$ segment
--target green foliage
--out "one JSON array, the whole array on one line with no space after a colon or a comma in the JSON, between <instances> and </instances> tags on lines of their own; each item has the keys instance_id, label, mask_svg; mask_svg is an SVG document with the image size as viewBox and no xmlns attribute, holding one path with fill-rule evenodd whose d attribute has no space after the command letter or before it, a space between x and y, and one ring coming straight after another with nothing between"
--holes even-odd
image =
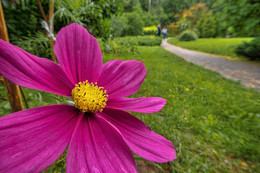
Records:
<instances>
[{"instance_id":1,"label":"green foliage","mask_svg":"<svg viewBox=\"0 0 260 173\"><path fill-rule=\"evenodd\" d=\"M168 34L167 32L168 36L176 36L178 33L178 25L174 22L169 25L168 26Z\"/></svg>"},{"instance_id":2,"label":"green foliage","mask_svg":"<svg viewBox=\"0 0 260 173\"><path fill-rule=\"evenodd\" d=\"M161 44L162 40L162 38L154 36L127 36L129 37L124 37L116 38L115 40L123 42L127 42L130 41L137 44L139 46L159 46Z\"/></svg>"},{"instance_id":3,"label":"green foliage","mask_svg":"<svg viewBox=\"0 0 260 173\"><path fill-rule=\"evenodd\" d=\"M156 31L154 30L146 30L148 31L143 31L143 35L149 35L147 36L151 35L156 36L158 33L157 29Z\"/></svg>"},{"instance_id":4,"label":"green foliage","mask_svg":"<svg viewBox=\"0 0 260 173\"><path fill-rule=\"evenodd\" d=\"M12 3L8 1L3 1L3 9L6 23L9 36L10 42L13 43L19 39L23 36L25 37L32 36L37 31L42 30L41 24L39 19L43 18L42 17L39 12L39 10L36 2L32 1L19 1L16 3ZM43 3L45 6L45 1Z\"/></svg>"},{"instance_id":5,"label":"green foliage","mask_svg":"<svg viewBox=\"0 0 260 173\"><path fill-rule=\"evenodd\" d=\"M112 16L116 14L122 10L122 2L119 0L108 1L104 0L87 0L76 0L78 1L70 0L55 0L54 27L56 33L63 27L73 22L75 22L87 28L90 33L96 36L100 36L106 39L111 36L110 29L110 24L109 20ZM8 30L10 41L13 43L18 41L22 37L32 37L39 38L35 35L39 33L39 31L43 32L43 29L41 23L44 20L39 10L38 5L36 1L20 0L22 1L3 1L4 13ZM48 14L49 4L48 0L41 0L45 13Z\"/></svg>"},{"instance_id":6,"label":"green foliage","mask_svg":"<svg viewBox=\"0 0 260 173\"><path fill-rule=\"evenodd\" d=\"M143 27L143 22L140 16L137 12L133 12L129 13L126 13L124 14L127 20L128 25L127 26L126 31L126 35L130 35L134 36L138 35L142 35Z\"/></svg>"},{"instance_id":7,"label":"green foliage","mask_svg":"<svg viewBox=\"0 0 260 173\"><path fill-rule=\"evenodd\" d=\"M144 23L144 26L158 25L160 23L158 19L158 16L157 15L146 12L142 12L141 16Z\"/></svg>"},{"instance_id":8,"label":"green foliage","mask_svg":"<svg viewBox=\"0 0 260 173\"><path fill-rule=\"evenodd\" d=\"M10 40L10 42L35 55L42 57L49 58L51 57L51 53L49 40L45 34L44 30L41 23L44 20L39 10L38 5L36 1L20 0L22 1L3 1L4 11L7 26ZM90 33L96 36L100 36L105 40L111 37L110 21L109 20L111 17L121 11L122 7L121 5L121 1L117 0L111 1L102 0L92 1L80 0L76 1L70 0L56 0L55 3L54 24L55 33L63 27L73 22L75 22L87 28ZM50 1L46 0L41 1L44 10L47 15L49 7L49 2Z\"/></svg>"},{"instance_id":9,"label":"green foliage","mask_svg":"<svg viewBox=\"0 0 260 173\"><path fill-rule=\"evenodd\" d=\"M181 42L176 39L172 39L168 40L168 42L174 45L193 50L195 50L203 52L210 53L218 55L227 57L231 59L235 59L246 60L244 57L238 56L235 52L236 47L244 41L249 41L253 38L228 38L230 39L224 38L210 38L208 39L198 39L195 41L185 42Z\"/></svg>"},{"instance_id":10,"label":"green foliage","mask_svg":"<svg viewBox=\"0 0 260 173\"><path fill-rule=\"evenodd\" d=\"M113 1L108 1L102 0L92 1L80 0L76 1L68 0L58 0L56 1L55 2L55 7L57 8L56 15L58 18L55 17L56 20L61 23L62 26L64 26L74 22L79 24L82 25L87 28L90 33L96 36L100 36L104 38L104 39L108 39L110 36L110 24L109 19L115 14L116 14L122 10L122 6L121 1L117 0Z\"/></svg>"},{"instance_id":11,"label":"green foliage","mask_svg":"<svg viewBox=\"0 0 260 173\"><path fill-rule=\"evenodd\" d=\"M137 49L138 44L136 40L132 39L128 39L125 37L121 37L123 38L109 39L105 41L107 42L101 42L101 40L99 40L99 44L102 52L106 53L119 54L117 53L130 54L134 54L138 53L138 47Z\"/></svg>"},{"instance_id":12,"label":"green foliage","mask_svg":"<svg viewBox=\"0 0 260 173\"><path fill-rule=\"evenodd\" d=\"M147 26L156 25L159 23L158 18L156 15L143 11L140 4L134 1L123 1L126 3L135 4L135 6L131 7L131 10L125 10L130 12L125 13L124 12L122 16L112 17L111 23L113 26L111 27L112 31L114 34L114 36L123 36L130 35L134 36L143 34L143 26ZM156 28L156 32L154 32L150 30L144 30L144 35L155 35L157 31L157 29Z\"/></svg>"},{"instance_id":13,"label":"green foliage","mask_svg":"<svg viewBox=\"0 0 260 173\"><path fill-rule=\"evenodd\" d=\"M198 21L207 11L205 4L201 3L197 3L199 4L196 4L191 7L187 10L185 10L182 14L182 18L188 19L186 20L190 22L191 28L194 28L196 25Z\"/></svg>"},{"instance_id":14,"label":"green foliage","mask_svg":"<svg viewBox=\"0 0 260 173\"><path fill-rule=\"evenodd\" d=\"M123 0L124 8L124 12L130 12L134 11L134 7L137 5L139 5L139 0Z\"/></svg>"},{"instance_id":15,"label":"green foliage","mask_svg":"<svg viewBox=\"0 0 260 173\"><path fill-rule=\"evenodd\" d=\"M139 0L141 6L143 10L144 11L148 12L149 10L149 0ZM151 5L152 5L152 4L151 3Z\"/></svg>"},{"instance_id":16,"label":"green foliage","mask_svg":"<svg viewBox=\"0 0 260 173\"><path fill-rule=\"evenodd\" d=\"M155 25L151 26L145 27L143 29L143 35L157 35L158 31L157 26Z\"/></svg>"},{"instance_id":17,"label":"green foliage","mask_svg":"<svg viewBox=\"0 0 260 173\"><path fill-rule=\"evenodd\" d=\"M218 26L219 24L219 32L223 32L232 36L232 37L243 36L259 36L260 32L260 3L259 1L251 0L217 0L213 6L213 10L215 17L219 19ZM227 33L228 28L232 28L232 33Z\"/></svg>"},{"instance_id":18,"label":"green foliage","mask_svg":"<svg viewBox=\"0 0 260 173\"><path fill-rule=\"evenodd\" d=\"M191 3L192 5L191 0L190 1L188 0L182 1L184 0L165 0L163 3L163 7L166 13L170 14L171 13L175 13L175 14L180 12L184 9L187 9L190 5Z\"/></svg>"},{"instance_id":19,"label":"green foliage","mask_svg":"<svg viewBox=\"0 0 260 173\"><path fill-rule=\"evenodd\" d=\"M136 7L138 7L140 9L138 13L140 14L141 17L144 24L144 26L158 25L158 24L161 24L162 26L165 26L173 22L173 21L175 21L175 19L173 13L171 12L170 13L167 12L166 14L164 10L164 3L165 1L162 1L162 0L151 0L150 2L149 0L123 0L123 2L125 6L125 8L124 8L124 12L130 13L129 12L134 12L134 11L137 11ZM140 11L141 10L141 13L139 13Z\"/></svg>"},{"instance_id":20,"label":"green foliage","mask_svg":"<svg viewBox=\"0 0 260 173\"><path fill-rule=\"evenodd\" d=\"M139 46L159 46L161 44L162 40L162 38L160 37L155 36L151 35L149 36L145 36L129 37L125 39L132 39L136 40Z\"/></svg>"},{"instance_id":21,"label":"green foliage","mask_svg":"<svg viewBox=\"0 0 260 173\"><path fill-rule=\"evenodd\" d=\"M89 18L94 19L102 16L98 16L100 9L94 3L90 1L80 0L76 1L68 0L56 0L55 5L55 6L57 9L56 14L57 20L62 20L63 23L68 24L73 23L77 23L81 25L86 26L89 21ZM88 16L88 18L87 18L86 17Z\"/></svg>"},{"instance_id":22,"label":"green foliage","mask_svg":"<svg viewBox=\"0 0 260 173\"><path fill-rule=\"evenodd\" d=\"M111 53L116 54L120 53L129 54L134 54L138 53L138 47L136 46L158 46L161 44L162 40L162 38L154 36L128 36L126 37L119 37L112 39L110 39L105 42L101 42L101 40L99 40L99 45L101 45L101 51L107 53Z\"/></svg>"},{"instance_id":23,"label":"green foliage","mask_svg":"<svg viewBox=\"0 0 260 173\"><path fill-rule=\"evenodd\" d=\"M140 17L143 13L141 8L134 8L136 9L135 11L130 13L126 13L120 16L114 16L112 17L110 22L111 24L111 29L113 36L117 37L129 35L143 35L141 34L148 35L156 35L157 33L157 29L156 25L154 30L154 28L151 30L144 29L150 27L145 27L145 28L141 30L141 28L143 25L143 21L144 21L150 16L151 18L151 15L143 15L143 18ZM158 20L150 20L154 22L147 22L146 24L152 23L153 24L157 23ZM137 20L136 18L137 16Z\"/></svg>"},{"instance_id":24,"label":"green foliage","mask_svg":"<svg viewBox=\"0 0 260 173\"><path fill-rule=\"evenodd\" d=\"M123 15L121 16L114 16L112 17L110 22L111 24L111 31L113 36L116 37L124 36L126 34L127 24L127 18Z\"/></svg>"},{"instance_id":25,"label":"green foliage","mask_svg":"<svg viewBox=\"0 0 260 173\"><path fill-rule=\"evenodd\" d=\"M204 15L202 15L200 19L197 23L196 28L199 32L199 36L202 38L206 38L215 37L217 32L217 28L216 24L215 19L212 14L211 12L207 12L209 13L204 13Z\"/></svg>"},{"instance_id":26,"label":"green foliage","mask_svg":"<svg viewBox=\"0 0 260 173\"><path fill-rule=\"evenodd\" d=\"M191 26L190 21L189 21L185 18L181 18L177 23L178 33L180 33L186 30L191 30Z\"/></svg>"},{"instance_id":27,"label":"green foliage","mask_svg":"<svg viewBox=\"0 0 260 173\"><path fill-rule=\"evenodd\" d=\"M249 42L244 42L242 43L237 47L235 51L238 55L242 55L247 57L252 60L260 60L260 37L256 37L258 38L255 38Z\"/></svg>"},{"instance_id":28,"label":"green foliage","mask_svg":"<svg viewBox=\"0 0 260 173\"><path fill-rule=\"evenodd\" d=\"M47 38L45 34L41 32L38 32L33 36L28 37L24 36L20 37L18 40L14 41L14 44L23 49L34 55L41 57L47 58L51 59L51 52L49 39Z\"/></svg>"},{"instance_id":29,"label":"green foliage","mask_svg":"<svg viewBox=\"0 0 260 173\"><path fill-rule=\"evenodd\" d=\"M178 40L181 41L193 41L197 39L198 37L196 33L190 30L185 30L187 31L183 31L178 37Z\"/></svg>"},{"instance_id":30,"label":"green foliage","mask_svg":"<svg viewBox=\"0 0 260 173\"><path fill-rule=\"evenodd\" d=\"M194 29L197 24L207 12L207 10L205 6L205 4L201 3L197 3L199 4L195 4L188 9L189 10L185 10L180 14L176 16L180 16L180 18L177 23L178 29L178 33L180 33L188 29L190 30Z\"/></svg>"},{"instance_id":31,"label":"green foliage","mask_svg":"<svg viewBox=\"0 0 260 173\"><path fill-rule=\"evenodd\" d=\"M157 15L150 13L147 12L142 10L140 3L136 3L136 5L131 8L133 10L130 12L124 13L123 15L127 20L127 26L126 31L124 35L142 35L142 32L141 27L145 26L158 25L159 23L159 21ZM151 32L149 31L144 33L146 34L144 35L150 35ZM131 2L130 0L129 4ZM153 35L155 34L153 33L152 33Z\"/></svg>"}]
</instances>

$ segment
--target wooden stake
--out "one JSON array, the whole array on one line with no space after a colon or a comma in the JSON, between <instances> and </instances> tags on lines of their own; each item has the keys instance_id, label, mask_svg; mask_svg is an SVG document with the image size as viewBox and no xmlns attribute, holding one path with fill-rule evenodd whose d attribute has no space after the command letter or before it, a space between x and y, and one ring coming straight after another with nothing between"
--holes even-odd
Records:
<instances>
[{"instance_id":1,"label":"wooden stake","mask_svg":"<svg viewBox=\"0 0 260 173\"><path fill-rule=\"evenodd\" d=\"M21 96L19 91L19 87L5 78L4 79L4 83L7 90L8 97L10 104L12 112L15 112L23 110L23 106ZM4 40L8 42L9 42L9 40L6 26L4 17L2 5L1 0L0 1L0 39Z\"/></svg>"},{"instance_id":2,"label":"wooden stake","mask_svg":"<svg viewBox=\"0 0 260 173\"><path fill-rule=\"evenodd\" d=\"M51 18L53 17L54 11L54 4L55 0L50 0L49 3L49 12L48 16L49 20L50 32L53 33L54 33L54 26L50 26L52 25L50 22ZM54 41L52 36L50 39L51 52L52 58L52 59L55 63L56 62L56 58L54 52Z\"/></svg>"}]
</instances>

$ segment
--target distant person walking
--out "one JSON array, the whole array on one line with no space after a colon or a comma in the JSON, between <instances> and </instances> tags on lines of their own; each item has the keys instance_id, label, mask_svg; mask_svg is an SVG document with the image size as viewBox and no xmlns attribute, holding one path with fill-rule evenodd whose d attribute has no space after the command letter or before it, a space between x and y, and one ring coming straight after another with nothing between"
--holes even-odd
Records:
<instances>
[{"instance_id":1,"label":"distant person walking","mask_svg":"<svg viewBox=\"0 0 260 173\"><path fill-rule=\"evenodd\" d=\"M160 38L161 33L161 29L160 25L157 26L158 31L158 35Z\"/></svg>"},{"instance_id":2,"label":"distant person walking","mask_svg":"<svg viewBox=\"0 0 260 173\"><path fill-rule=\"evenodd\" d=\"M163 35L164 40L165 39L167 34L167 28L165 26L162 31Z\"/></svg>"}]
</instances>

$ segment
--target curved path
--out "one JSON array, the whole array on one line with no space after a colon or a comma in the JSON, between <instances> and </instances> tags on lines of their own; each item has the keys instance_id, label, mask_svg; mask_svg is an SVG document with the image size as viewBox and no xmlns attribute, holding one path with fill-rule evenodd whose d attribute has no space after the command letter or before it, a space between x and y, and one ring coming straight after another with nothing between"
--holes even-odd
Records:
<instances>
[{"instance_id":1,"label":"curved path","mask_svg":"<svg viewBox=\"0 0 260 173\"><path fill-rule=\"evenodd\" d=\"M168 38L162 42L161 46L165 49L181 57L187 61L203 66L208 69L210 69L218 72L222 75L226 77L237 81L241 81L245 86L255 88L259 90L260 90L260 65L247 62L242 62L233 60L229 60L225 58L208 54L204 53L201 53L189 50L172 45L168 43L167 42Z\"/></svg>"}]
</instances>

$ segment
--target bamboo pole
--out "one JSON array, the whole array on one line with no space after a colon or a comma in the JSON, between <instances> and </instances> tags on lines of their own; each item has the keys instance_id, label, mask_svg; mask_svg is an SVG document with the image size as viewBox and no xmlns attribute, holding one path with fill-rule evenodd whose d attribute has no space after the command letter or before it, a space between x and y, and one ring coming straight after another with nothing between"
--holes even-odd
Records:
<instances>
[{"instance_id":1,"label":"bamboo pole","mask_svg":"<svg viewBox=\"0 0 260 173\"><path fill-rule=\"evenodd\" d=\"M53 33L54 33L54 28L53 23L50 22L53 16L54 12L54 4L55 0L50 0L49 3L49 12L48 16L49 22L50 32ZM52 59L55 63L56 62L56 58L54 52L54 42L53 37L50 37L50 39L51 53Z\"/></svg>"},{"instance_id":2,"label":"bamboo pole","mask_svg":"<svg viewBox=\"0 0 260 173\"><path fill-rule=\"evenodd\" d=\"M4 79L4 83L7 90L8 97L10 104L12 113L13 112L15 112L23 110L23 106L21 96L19 91L19 87L5 78ZM3 11L2 4L1 0L0 1L0 39L2 39L8 42L9 42L9 40L6 26Z\"/></svg>"}]
</instances>

